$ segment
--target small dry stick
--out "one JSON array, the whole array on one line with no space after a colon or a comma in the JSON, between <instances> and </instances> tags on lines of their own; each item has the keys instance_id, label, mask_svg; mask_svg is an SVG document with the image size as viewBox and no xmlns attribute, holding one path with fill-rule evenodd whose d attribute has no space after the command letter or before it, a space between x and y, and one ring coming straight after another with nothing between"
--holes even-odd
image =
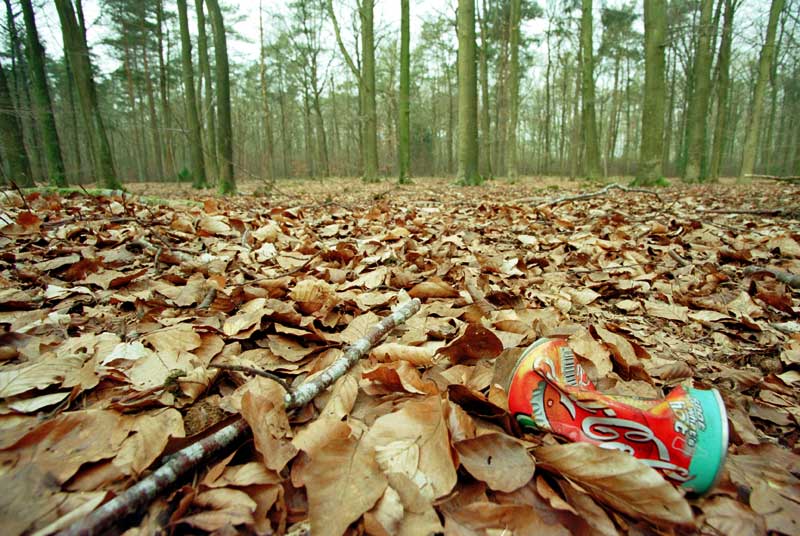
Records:
<instances>
[{"instance_id":1,"label":"small dry stick","mask_svg":"<svg viewBox=\"0 0 800 536\"><path fill-rule=\"evenodd\" d=\"M772 268L755 266L749 266L744 269L744 275L748 276L759 273L768 273L777 279L777 280L786 284L792 288L800 288L800 275L793 274L788 272Z\"/></svg>"},{"instance_id":2,"label":"small dry stick","mask_svg":"<svg viewBox=\"0 0 800 536\"><path fill-rule=\"evenodd\" d=\"M279 384L287 393L291 391L291 385L282 378L273 373L256 368L241 365L225 364L213 364L208 366L208 368L214 368L218 369L252 374L264 377L272 380Z\"/></svg>"},{"instance_id":3,"label":"small dry stick","mask_svg":"<svg viewBox=\"0 0 800 536\"><path fill-rule=\"evenodd\" d=\"M390 331L395 327L403 323L420 309L421 305L420 300L415 298L407 302L377 324L371 327L366 335L348 347L343 356L338 359L331 365L319 374L302 384L292 391L287 393L284 400L286 408L290 409L303 406L332 384L342 376L360 359Z\"/></svg>"},{"instance_id":4,"label":"small dry stick","mask_svg":"<svg viewBox=\"0 0 800 536\"><path fill-rule=\"evenodd\" d=\"M746 174L745 177L747 178L766 179L771 180L791 182L795 182L800 181L800 176L780 176L764 175L750 174Z\"/></svg>"},{"instance_id":5,"label":"small dry stick","mask_svg":"<svg viewBox=\"0 0 800 536\"><path fill-rule=\"evenodd\" d=\"M198 306L198 309L208 309L212 305L216 298L217 292L216 288L211 286L205 295L202 301Z\"/></svg>"},{"instance_id":6,"label":"small dry stick","mask_svg":"<svg viewBox=\"0 0 800 536\"><path fill-rule=\"evenodd\" d=\"M168 456L162 466L124 492L105 503L81 520L58 534L65 536L98 534L110 527L116 522L134 513L151 502L185 474L208 460L215 454L246 437L250 430L245 420L240 418L216 432ZM333 383L395 327L402 323L419 310L421 304L418 299L413 299L399 307L391 314L372 327L366 335L347 348L344 355L324 371L286 395L284 402L287 410L304 405Z\"/></svg>"},{"instance_id":7,"label":"small dry stick","mask_svg":"<svg viewBox=\"0 0 800 536\"><path fill-rule=\"evenodd\" d=\"M620 185L615 183L612 183L607 185L603 188L595 192L587 193L571 196L565 196L549 202L541 204L536 207L540 209L561 204L567 202L577 201L589 199L604 195L610 191L616 189L626 192L643 193L655 196L660 201L662 201L658 193L648 189L629 187Z\"/></svg>"},{"instance_id":8,"label":"small dry stick","mask_svg":"<svg viewBox=\"0 0 800 536\"><path fill-rule=\"evenodd\" d=\"M687 266L691 264L690 262L683 258L676 252L673 250L669 250L668 252L669 256L677 262L681 266Z\"/></svg>"},{"instance_id":9,"label":"small dry stick","mask_svg":"<svg viewBox=\"0 0 800 536\"><path fill-rule=\"evenodd\" d=\"M782 215L797 212L797 210L787 209L708 209L704 210L700 210L701 213L720 214L734 214L757 215Z\"/></svg>"}]
</instances>

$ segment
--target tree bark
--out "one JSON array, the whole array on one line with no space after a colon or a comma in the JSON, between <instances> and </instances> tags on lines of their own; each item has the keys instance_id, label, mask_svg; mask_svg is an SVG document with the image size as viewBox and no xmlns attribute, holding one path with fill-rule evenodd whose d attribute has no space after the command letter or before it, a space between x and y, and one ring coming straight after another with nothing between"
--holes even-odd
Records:
<instances>
[{"instance_id":1,"label":"tree bark","mask_svg":"<svg viewBox=\"0 0 800 536\"><path fill-rule=\"evenodd\" d=\"M585 172L587 177L592 178L600 177L602 173L600 165L599 147L597 131L597 124L595 112L595 98L592 33L592 0L582 0L581 23L582 73L582 126L585 150Z\"/></svg>"},{"instance_id":2,"label":"tree bark","mask_svg":"<svg viewBox=\"0 0 800 536\"><path fill-rule=\"evenodd\" d=\"M264 166L266 178L271 181L274 177L275 172L274 155L274 143L272 125L266 77L266 54L264 42L262 15L262 2L259 0L259 40L260 54L259 75L264 118L263 119L263 125L265 137L265 150L266 166Z\"/></svg>"},{"instance_id":3,"label":"tree bark","mask_svg":"<svg viewBox=\"0 0 800 536\"><path fill-rule=\"evenodd\" d=\"M182 75L183 79L185 107L187 119L189 147L193 185L196 188L205 188L207 184L200 123L197 110L197 102L195 93L193 65L186 0L177 0L181 41Z\"/></svg>"},{"instance_id":4,"label":"tree bark","mask_svg":"<svg viewBox=\"0 0 800 536\"><path fill-rule=\"evenodd\" d=\"M11 94L5 74L5 70L0 64L0 140L3 146L5 159L8 163L9 173L8 178L20 187L29 187L34 185L29 160L24 147L22 129L18 116L11 98Z\"/></svg>"},{"instance_id":5,"label":"tree bark","mask_svg":"<svg viewBox=\"0 0 800 536\"><path fill-rule=\"evenodd\" d=\"M365 137L365 160L364 181L369 182L376 182L378 178L377 128L375 69L375 56L373 18L374 0L362 0L361 10L360 10L362 37L363 74L364 82L365 125L364 129Z\"/></svg>"},{"instance_id":6,"label":"tree bark","mask_svg":"<svg viewBox=\"0 0 800 536\"><path fill-rule=\"evenodd\" d=\"M64 48L69 55L73 74L80 98L79 100L84 114L92 119L91 139L96 160L95 179L101 181L106 189L121 189L122 185L118 180L114 166L111 150L102 117L100 112L89 52L84 34L76 19L71 0L54 0L59 15L64 43Z\"/></svg>"},{"instance_id":7,"label":"tree bark","mask_svg":"<svg viewBox=\"0 0 800 536\"><path fill-rule=\"evenodd\" d=\"M201 123L204 117L208 131L205 137L207 175L216 181L219 177L220 170L217 146L217 123L215 103L214 103L211 71L208 53L208 40L207 36L203 0L195 0L198 32L198 61L201 74L198 78L199 89L197 94ZM203 92L203 83L205 87Z\"/></svg>"},{"instance_id":8,"label":"tree bark","mask_svg":"<svg viewBox=\"0 0 800 536\"><path fill-rule=\"evenodd\" d=\"M215 60L215 78L217 98L217 123L218 127L217 140L217 150L219 161L219 167L220 193L225 194L235 193L236 189L233 170L233 146L229 71L226 32L221 11L217 0L206 0L213 33Z\"/></svg>"},{"instance_id":9,"label":"tree bark","mask_svg":"<svg viewBox=\"0 0 800 536\"><path fill-rule=\"evenodd\" d=\"M730 81L730 68L731 48L733 29L733 22L735 10L735 0L724 0L725 5L721 40L717 63L717 112L709 171L709 178L716 181L720 175L723 149L726 145L725 141L728 135L727 127L728 104Z\"/></svg>"},{"instance_id":10,"label":"tree bark","mask_svg":"<svg viewBox=\"0 0 800 536\"><path fill-rule=\"evenodd\" d=\"M164 176L164 170L162 153L163 149L161 134L156 111L154 89L149 66L148 52L143 43L141 51L143 62L143 73L145 81L145 88L150 124L151 137L153 145L153 154L155 158L156 172L156 180L163 180ZM144 27L144 20L141 25Z\"/></svg>"},{"instance_id":11,"label":"tree bark","mask_svg":"<svg viewBox=\"0 0 800 536\"><path fill-rule=\"evenodd\" d=\"M517 129L519 117L519 52L521 9L521 0L511 0L510 23L510 57L508 90L509 88L509 115L507 141L507 152L506 161L508 178L515 181L518 177L517 160Z\"/></svg>"},{"instance_id":12,"label":"tree bark","mask_svg":"<svg viewBox=\"0 0 800 536\"><path fill-rule=\"evenodd\" d=\"M714 32L712 21L713 0L702 0L702 7L699 25L699 35L694 63L694 86L687 113L686 135L687 151L686 165L683 177L685 181L702 181L706 179L705 160L705 148L707 140L707 117L710 86L711 46L711 37Z\"/></svg>"},{"instance_id":13,"label":"tree bark","mask_svg":"<svg viewBox=\"0 0 800 536\"><path fill-rule=\"evenodd\" d=\"M410 25L409 0L401 0L401 29L400 52L399 109L398 123L399 127L398 140L398 183L403 184L409 183L410 154L409 149L410 125Z\"/></svg>"},{"instance_id":14,"label":"tree bark","mask_svg":"<svg viewBox=\"0 0 800 536\"><path fill-rule=\"evenodd\" d=\"M488 56L487 49L488 45L486 24L485 17L487 11L486 0L482 0L482 14L477 14L477 20L479 25L481 42L479 55L480 67L481 101L480 121L481 149L481 155L479 159L483 177L492 178L493 174L491 151L490 109Z\"/></svg>"},{"instance_id":15,"label":"tree bark","mask_svg":"<svg viewBox=\"0 0 800 536\"><path fill-rule=\"evenodd\" d=\"M465 185L477 185L481 183L478 167L477 91L475 20L474 0L459 0L457 18L458 48L458 170L457 178L459 182Z\"/></svg>"},{"instance_id":16,"label":"tree bark","mask_svg":"<svg viewBox=\"0 0 800 536\"><path fill-rule=\"evenodd\" d=\"M645 47L645 84L642 120L640 156L636 183L640 185L652 185L663 177L662 159L663 155L665 91L665 65L664 50L666 46L666 0L644 0Z\"/></svg>"},{"instance_id":17,"label":"tree bark","mask_svg":"<svg viewBox=\"0 0 800 536\"><path fill-rule=\"evenodd\" d=\"M168 100L169 96L168 80L164 55L164 40L163 29L164 21L163 0L157 0L156 10L157 20L158 66L159 76L159 87L160 103L163 131L162 135L164 142L164 169L166 174L170 176L175 176L173 137L171 133L171 114Z\"/></svg>"},{"instance_id":18,"label":"tree bark","mask_svg":"<svg viewBox=\"0 0 800 536\"><path fill-rule=\"evenodd\" d=\"M769 77L769 72L775 48L775 38L777 25L785 0L772 0L770 10L769 19L765 41L761 50L758 66L758 74L754 90L750 116L747 129L745 131L745 142L742 150L743 154L740 172L740 178L753 173L760 130L761 117L763 113L764 96Z\"/></svg>"},{"instance_id":19,"label":"tree bark","mask_svg":"<svg viewBox=\"0 0 800 536\"><path fill-rule=\"evenodd\" d=\"M26 53L31 76L34 105L38 127L43 140L49 181L54 186L66 186L67 182L60 144L53 111L45 68L45 51L40 42L37 29L31 0L20 0L26 31Z\"/></svg>"}]
</instances>

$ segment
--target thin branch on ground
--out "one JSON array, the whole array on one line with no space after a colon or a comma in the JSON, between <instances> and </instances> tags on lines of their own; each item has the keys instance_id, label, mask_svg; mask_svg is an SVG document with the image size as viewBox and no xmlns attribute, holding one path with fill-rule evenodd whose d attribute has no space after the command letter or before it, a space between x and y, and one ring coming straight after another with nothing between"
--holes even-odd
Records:
<instances>
[{"instance_id":1,"label":"thin branch on ground","mask_svg":"<svg viewBox=\"0 0 800 536\"><path fill-rule=\"evenodd\" d=\"M800 207L791 207L793 208L779 209L702 209L698 212L713 214L734 214L757 215L769 215L776 216L791 215L800 213Z\"/></svg>"},{"instance_id":2,"label":"thin branch on ground","mask_svg":"<svg viewBox=\"0 0 800 536\"><path fill-rule=\"evenodd\" d=\"M26 210L26 211L31 212L30 206L28 205L27 201L23 192L16 182L12 180L9 181L12 186L18 193Z\"/></svg>"},{"instance_id":3,"label":"thin branch on ground","mask_svg":"<svg viewBox=\"0 0 800 536\"><path fill-rule=\"evenodd\" d=\"M778 181L789 182L800 182L800 176L778 176L768 175L750 174L746 174L745 177L747 178L762 179Z\"/></svg>"},{"instance_id":4,"label":"thin branch on ground","mask_svg":"<svg viewBox=\"0 0 800 536\"><path fill-rule=\"evenodd\" d=\"M678 253L673 250L669 250L667 254L681 266L685 267L691 265L692 263L681 257Z\"/></svg>"},{"instance_id":5,"label":"thin branch on ground","mask_svg":"<svg viewBox=\"0 0 800 536\"><path fill-rule=\"evenodd\" d=\"M590 199L604 195L613 190L619 190L630 193L642 193L655 196L660 203L662 200L659 194L652 190L647 189L623 186L616 183L611 183L599 190L594 192L562 197L539 205L535 208L540 209L558 205L563 203Z\"/></svg>"},{"instance_id":6,"label":"thin branch on ground","mask_svg":"<svg viewBox=\"0 0 800 536\"><path fill-rule=\"evenodd\" d=\"M287 393L291 391L291 385L279 376L273 373L256 368L242 365L224 364L212 364L207 367L223 370L239 372L256 375L270 379L279 384Z\"/></svg>"},{"instance_id":7,"label":"thin branch on ground","mask_svg":"<svg viewBox=\"0 0 800 536\"><path fill-rule=\"evenodd\" d=\"M198 309L208 309L212 305L216 298L217 293L217 289L214 287L210 287L200 304L198 305Z\"/></svg>"},{"instance_id":8,"label":"thin branch on ground","mask_svg":"<svg viewBox=\"0 0 800 536\"><path fill-rule=\"evenodd\" d=\"M800 275L799 275L773 268L754 266L749 266L743 269L744 275L749 276L766 273L771 275L779 281L786 284L792 288L800 288Z\"/></svg>"},{"instance_id":9,"label":"thin branch on ground","mask_svg":"<svg viewBox=\"0 0 800 536\"><path fill-rule=\"evenodd\" d=\"M176 483L178 479L207 462L216 454L243 440L251 431L245 420L240 417L231 423L210 435L170 455L162 465L152 473L60 533L63 536L73 536L101 533L123 519L151 503L154 499ZM299 408L310 401L339 378L395 327L403 323L420 309L422 303L417 299L413 299L395 309L392 313L370 328L366 336L358 340L346 349L344 355L323 371L301 385L296 390L287 392L284 401L286 409Z\"/></svg>"}]
</instances>

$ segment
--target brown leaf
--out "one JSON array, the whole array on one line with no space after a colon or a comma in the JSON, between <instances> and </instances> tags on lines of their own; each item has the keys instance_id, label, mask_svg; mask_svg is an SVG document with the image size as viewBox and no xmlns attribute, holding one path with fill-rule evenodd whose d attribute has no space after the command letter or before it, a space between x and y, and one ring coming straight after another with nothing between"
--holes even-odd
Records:
<instances>
[{"instance_id":1,"label":"brown leaf","mask_svg":"<svg viewBox=\"0 0 800 536\"><path fill-rule=\"evenodd\" d=\"M445 534L490 534L489 530L494 529L503 532L508 531L512 534L550 534L551 527L545 523L534 509L528 506L513 504L498 504L490 502L477 502L449 511L445 516L446 521L445 528Z\"/></svg>"},{"instance_id":2,"label":"brown leaf","mask_svg":"<svg viewBox=\"0 0 800 536\"><path fill-rule=\"evenodd\" d=\"M284 393L281 387L272 380L261 377L256 377L247 384L241 403L242 416L252 428L256 448L261 455L263 462L268 468L279 472L297 453L297 449L288 438L291 431L283 400Z\"/></svg>"},{"instance_id":3,"label":"brown leaf","mask_svg":"<svg viewBox=\"0 0 800 536\"><path fill-rule=\"evenodd\" d=\"M766 482L762 482L752 492L750 496L750 507L757 513L763 515L768 531L775 531L785 534L797 534L800 529L800 503L796 502L797 494L795 492L795 500L790 500L774 489Z\"/></svg>"},{"instance_id":4,"label":"brown leaf","mask_svg":"<svg viewBox=\"0 0 800 536\"><path fill-rule=\"evenodd\" d=\"M688 503L675 488L653 469L626 453L614 450L604 449L588 443L572 443L536 448L535 455L539 465L569 479L589 491L594 498L634 517L646 519L656 523L688 525L693 524L693 515Z\"/></svg>"},{"instance_id":5,"label":"brown leaf","mask_svg":"<svg viewBox=\"0 0 800 536\"><path fill-rule=\"evenodd\" d=\"M451 286L440 279L436 278L432 278L431 280L417 284L413 288L408 291L409 297L422 299L429 298L453 298L459 295L457 291Z\"/></svg>"},{"instance_id":6,"label":"brown leaf","mask_svg":"<svg viewBox=\"0 0 800 536\"><path fill-rule=\"evenodd\" d=\"M403 471L394 470L386 472L403 472L423 489L423 495L429 494L429 498L438 498L450 492L456 481L456 469L452 455L446 421L439 396L433 395L420 400L413 400L405 403L399 410L377 419L365 436L364 441L371 449L377 449L406 441L406 445L399 447L404 451L418 449L418 464L414 473L409 466ZM387 456L387 461L396 456Z\"/></svg>"},{"instance_id":7,"label":"brown leaf","mask_svg":"<svg viewBox=\"0 0 800 536\"><path fill-rule=\"evenodd\" d=\"M416 368L405 361L379 364L362 372L362 377L372 382L363 386L365 392L369 394L384 394L402 391L417 394L432 394L438 391L432 382L423 380Z\"/></svg>"},{"instance_id":8,"label":"brown leaf","mask_svg":"<svg viewBox=\"0 0 800 536\"><path fill-rule=\"evenodd\" d=\"M481 359L489 359L497 357L503 350L503 345L499 338L490 330L479 325L475 324L467 324L464 333L446 346L439 349L437 353L440 353L448 357L454 365L463 361Z\"/></svg>"},{"instance_id":9,"label":"brown leaf","mask_svg":"<svg viewBox=\"0 0 800 536\"><path fill-rule=\"evenodd\" d=\"M231 527L239 525L252 525L254 521L253 515L258 505L243 491L227 488L205 490L194 498L194 505L208 510L185 517L180 522L205 531L212 532L227 527Z\"/></svg>"},{"instance_id":10,"label":"brown leaf","mask_svg":"<svg viewBox=\"0 0 800 536\"><path fill-rule=\"evenodd\" d=\"M153 414L139 414L132 425L132 435L122 444L118 453L112 463L124 474L139 475L161 455L170 438L185 437L182 415L173 407Z\"/></svg>"},{"instance_id":11,"label":"brown leaf","mask_svg":"<svg viewBox=\"0 0 800 536\"><path fill-rule=\"evenodd\" d=\"M308 453L310 460L303 466L294 465L293 479L306 487L308 495L309 516L312 534L326 536L338 536L344 533L348 526L365 512L372 508L387 488L387 481L375 460L373 449L366 446L363 438L360 442L352 436L350 427L346 423L337 421L314 450Z\"/></svg>"},{"instance_id":12,"label":"brown leaf","mask_svg":"<svg viewBox=\"0 0 800 536\"><path fill-rule=\"evenodd\" d=\"M717 496L702 504L705 523L720 534L734 534L744 536L763 536L767 530L764 518L740 502L724 496Z\"/></svg>"},{"instance_id":13,"label":"brown leaf","mask_svg":"<svg viewBox=\"0 0 800 536\"><path fill-rule=\"evenodd\" d=\"M370 354L380 361L397 361L401 360L406 361L414 366L419 367L429 366L433 363L434 351L431 349L423 347L406 345L397 343L385 343L375 347Z\"/></svg>"},{"instance_id":14,"label":"brown leaf","mask_svg":"<svg viewBox=\"0 0 800 536\"><path fill-rule=\"evenodd\" d=\"M688 322L688 314L689 310L687 307L674 304L670 304L658 301L646 300L644 304L648 314L653 316L670 320L674 320L686 323Z\"/></svg>"},{"instance_id":15,"label":"brown leaf","mask_svg":"<svg viewBox=\"0 0 800 536\"><path fill-rule=\"evenodd\" d=\"M505 434L488 434L461 441L455 444L462 465L477 479L486 482L491 489L501 491L510 492L526 484L533 476L535 464L524 446L518 441Z\"/></svg>"},{"instance_id":16,"label":"brown leaf","mask_svg":"<svg viewBox=\"0 0 800 536\"><path fill-rule=\"evenodd\" d=\"M613 368L608 348L595 340L587 329L582 328L569 337L568 343L570 348L580 357L588 360L594 365L596 373L599 378L605 377Z\"/></svg>"}]
</instances>

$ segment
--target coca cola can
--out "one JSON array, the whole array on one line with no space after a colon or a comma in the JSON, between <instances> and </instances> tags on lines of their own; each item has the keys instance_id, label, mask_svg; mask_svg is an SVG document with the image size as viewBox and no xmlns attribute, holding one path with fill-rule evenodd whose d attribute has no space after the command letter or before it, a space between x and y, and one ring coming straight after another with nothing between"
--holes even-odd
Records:
<instances>
[{"instance_id":1,"label":"coca cola can","mask_svg":"<svg viewBox=\"0 0 800 536\"><path fill-rule=\"evenodd\" d=\"M704 390L681 386L674 388L663 400L602 394L588 378L564 339L542 338L526 349L520 357L507 385L509 410L524 429L531 432L548 431L575 442L580 441L592 443L601 447L627 452L657 470L668 479L697 494L704 494L715 486L721 474L728 446L729 431L725 406L717 389Z\"/></svg>"}]
</instances>

